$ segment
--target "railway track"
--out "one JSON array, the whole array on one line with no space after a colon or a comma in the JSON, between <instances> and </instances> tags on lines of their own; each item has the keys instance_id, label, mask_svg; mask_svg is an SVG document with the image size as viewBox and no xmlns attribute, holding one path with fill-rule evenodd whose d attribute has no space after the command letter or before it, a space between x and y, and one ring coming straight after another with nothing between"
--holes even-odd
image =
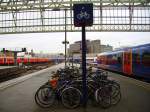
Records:
<instances>
[{"instance_id":1,"label":"railway track","mask_svg":"<svg viewBox=\"0 0 150 112\"><path fill-rule=\"evenodd\" d=\"M11 79L16 78L21 76L26 75L30 73L32 73L39 70L44 69L53 65L54 64L47 63L45 64L36 64L31 66L31 65L26 66L22 67L17 67L2 69L0 69L0 83L6 81L10 80Z\"/></svg>"}]
</instances>

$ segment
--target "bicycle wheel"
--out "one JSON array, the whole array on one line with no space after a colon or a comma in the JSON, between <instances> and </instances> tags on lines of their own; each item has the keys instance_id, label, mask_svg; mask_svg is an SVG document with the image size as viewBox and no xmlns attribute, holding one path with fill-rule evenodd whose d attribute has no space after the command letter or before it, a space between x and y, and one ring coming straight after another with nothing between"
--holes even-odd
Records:
<instances>
[{"instance_id":1,"label":"bicycle wheel","mask_svg":"<svg viewBox=\"0 0 150 112\"><path fill-rule=\"evenodd\" d=\"M114 95L116 96L111 96L111 104L114 105L118 104L120 102L121 98L121 92L119 90L118 94Z\"/></svg>"},{"instance_id":2,"label":"bicycle wheel","mask_svg":"<svg viewBox=\"0 0 150 112\"><path fill-rule=\"evenodd\" d=\"M95 98L97 102L101 105L102 108L109 108L111 105L111 94L109 90L109 87L107 86L103 87L101 87L101 88L96 90L95 94Z\"/></svg>"},{"instance_id":3,"label":"bicycle wheel","mask_svg":"<svg viewBox=\"0 0 150 112\"><path fill-rule=\"evenodd\" d=\"M87 88L88 86L88 100L91 102L92 106L97 106L97 101L96 101L94 96L95 90L95 86L91 84L88 84Z\"/></svg>"},{"instance_id":4,"label":"bicycle wheel","mask_svg":"<svg viewBox=\"0 0 150 112\"><path fill-rule=\"evenodd\" d=\"M112 105L116 105L121 99L121 95L120 86L117 82L112 81L109 85L111 93L111 103Z\"/></svg>"},{"instance_id":5,"label":"bicycle wheel","mask_svg":"<svg viewBox=\"0 0 150 112\"><path fill-rule=\"evenodd\" d=\"M69 88L65 88L62 92L61 98L62 102L62 103L66 108L70 108L71 109L75 108L79 106L81 101L81 93L77 88L71 87L67 87Z\"/></svg>"},{"instance_id":6,"label":"bicycle wheel","mask_svg":"<svg viewBox=\"0 0 150 112\"><path fill-rule=\"evenodd\" d=\"M55 98L55 92L48 86L44 86L40 87L37 91L35 95L35 99L36 105L37 103L40 107L47 108L51 106L52 106L53 102L54 104Z\"/></svg>"}]
</instances>

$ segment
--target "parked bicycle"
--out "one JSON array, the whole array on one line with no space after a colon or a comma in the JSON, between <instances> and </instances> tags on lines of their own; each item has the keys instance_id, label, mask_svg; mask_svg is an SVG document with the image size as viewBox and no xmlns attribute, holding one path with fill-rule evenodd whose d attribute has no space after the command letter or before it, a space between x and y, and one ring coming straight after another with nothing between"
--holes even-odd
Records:
<instances>
[{"instance_id":1,"label":"parked bicycle","mask_svg":"<svg viewBox=\"0 0 150 112\"><path fill-rule=\"evenodd\" d=\"M81 105L82 103L83 96L82 93L83 88L82 87L82 78L81 69L76 67L67 67L63 69L58 69L57 71L52 73L50 80L49 80L43 85L38 89L35 95L35 102L40 106L45 108L50 107L53 105L56 100L61 102L66 108L68 108L72 109L77 107ZM88 100L89 101L93 102L91 103L98 106L99 105L103 108L108 108L113 105L115 105L119 102L121 98L121 94L120 87L119 83L114 80L110 80L108 77L108 73L107 72L100 69L98 69L94 72L93 72L91 67L90 66L87 70L87 90L88 96L87 94Z\"/></svg>"}]
</instances>

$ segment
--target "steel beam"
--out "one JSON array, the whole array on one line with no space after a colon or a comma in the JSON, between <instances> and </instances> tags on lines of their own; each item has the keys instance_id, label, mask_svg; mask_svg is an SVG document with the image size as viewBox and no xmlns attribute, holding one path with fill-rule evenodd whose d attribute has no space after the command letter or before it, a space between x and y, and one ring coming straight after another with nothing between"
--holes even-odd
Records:
<instances>
[{"instance_id":1,"label":"steel beam","mask_svg":"<svg viewBox=\"0 0 150 112\"><path fill-rule=\"evenodd\" d=\"M62 10L67 9L68 11L66 19L67 19L67 28L66 30L70 32L80 31L82 29L73 27L72 5L75 3L82 1L75 0L27 0L25 3L24 0L1 0L0 3L1 3L0 8L0 34L18 33L41 32L63 32L65 31L64 27L65 27L63 11L60 11L59 16L58 16L56 12L54 17L51 13L52 9L57 9ZM94 23L93 27L89 28L87 28L87 31L96 31L94 32L101 31L123 31L121 32L128 31L146 31L144 32L150 31L150 5L149 0L142 1L140 0L90 0L93 2L94 6L94 15L95 13L94 19ZM81 0L83 1L81 2L86 2L88 0ZM12 17L13 18L8 18L8 16ZM31 18L29 14L33 15L31 16ZM13 22L15 24L10 24ZM122 23L119 21L123 21Z\"/></svg>"}]
</instances>

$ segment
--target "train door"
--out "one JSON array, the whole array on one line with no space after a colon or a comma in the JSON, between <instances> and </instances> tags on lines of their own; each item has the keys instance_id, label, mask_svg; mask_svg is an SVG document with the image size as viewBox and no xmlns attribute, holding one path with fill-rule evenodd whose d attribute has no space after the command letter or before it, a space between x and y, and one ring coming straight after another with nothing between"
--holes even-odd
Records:
<instances>
[{"instance_id":1,"label":"train door","mask_svg":"<svg viewBox=\"0 0 150 112\"><path fill-rule=\"evenodd\" d=\"M123 72L126 74L131 75L132 73L132 50L130 49L126 51L124 51L123 56Z\"/></svg>"}]
</instances>

